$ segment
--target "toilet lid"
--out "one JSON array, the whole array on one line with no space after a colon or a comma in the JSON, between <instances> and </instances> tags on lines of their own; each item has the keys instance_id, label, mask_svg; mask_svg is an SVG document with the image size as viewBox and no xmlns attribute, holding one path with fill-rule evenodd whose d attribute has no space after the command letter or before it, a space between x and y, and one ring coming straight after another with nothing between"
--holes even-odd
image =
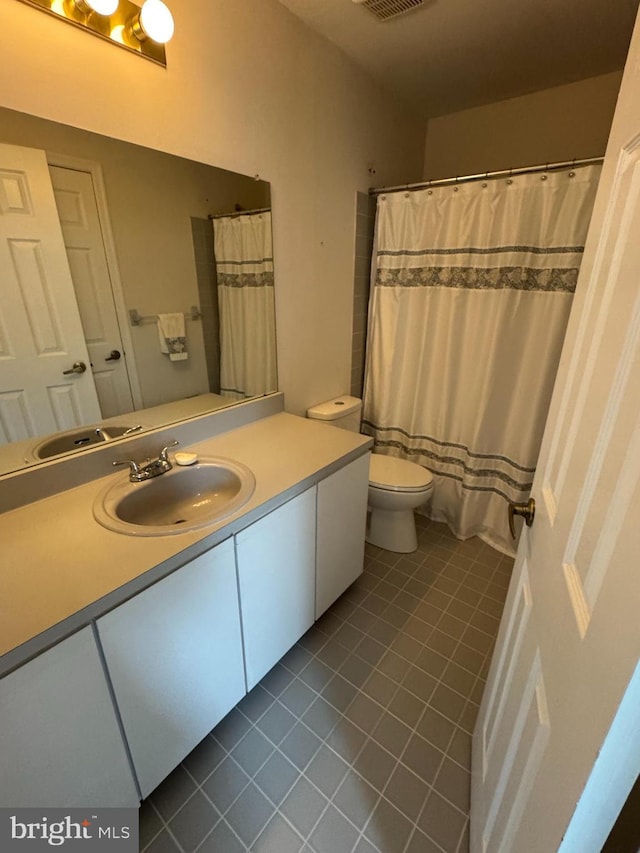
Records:
<instances>
[{"instance_id":1,"label":"toilet lid","mask_svg":"<svg viewBox=\"0 0 640 853\"><path fill-rule=\"evenodd\" d=\"M403 491L407 492L423 490L431 485L433 478L431 472L416 463L394 457L378 454L372 454L370 461L369 476L369 482L371 486L393 491Z\"/></svg>"}]
</instances>

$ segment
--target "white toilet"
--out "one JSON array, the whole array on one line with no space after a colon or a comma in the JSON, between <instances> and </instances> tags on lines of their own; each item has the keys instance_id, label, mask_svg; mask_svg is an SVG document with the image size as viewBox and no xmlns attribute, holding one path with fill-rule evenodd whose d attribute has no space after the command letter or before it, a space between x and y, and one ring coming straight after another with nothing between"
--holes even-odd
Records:
<instances>
[{"instance_id":1,"label":"white toilet","mask_svg":"<svg viewBox=\"0 0 640 853\"><path fill-rule=\"evenodd\" d=\"M417 540L414 509L428 501L433 491L433 477L429 471L418 464L390 456L374 453L371 458L369 476L368 504L371 512L366 538L368 542L389 551L400 553L409 553L417 550ZM334 426L358 432L360 427L362 400L349 396L340 396L307 409L307 417L325 421Z\"/></svg>"}]
</instances>

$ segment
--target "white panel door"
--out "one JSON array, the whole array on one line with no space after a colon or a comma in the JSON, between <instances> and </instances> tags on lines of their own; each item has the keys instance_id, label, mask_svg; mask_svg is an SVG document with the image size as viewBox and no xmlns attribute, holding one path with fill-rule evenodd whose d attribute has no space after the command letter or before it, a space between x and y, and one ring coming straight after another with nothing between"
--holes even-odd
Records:
<instances>
[{"instance_id":1,"label":"white panel door","mask_svg":"<svg viewBox=\"0 0 640 853\"><path fill-rule=\"evenodd\" d=\"M471 826L471 851L594 853L599 851L640 768L640 729L637 723L621 738L617 735L633 688L640 652L640 572L638 568L640 501L640 136L640 31L637 25L617 107L532 494L537 504L533 526L523 534L473 743ZM589 814L589 831L585 834L585 814Z\"/></svg>"},{"instance_id":2,"label":"white panel door","mask_svg":"<svg viewBox=\"0 0 640 853\"><path fill-rule=\"evenodd\" d=\"M0 807L136 807L139 799L91 627L85 628L0 680Z\"/></svg>"},{"instance_id":3,"label":"white panel door","mask_svg":"<svg viewBox=\"0 0 640 853\"><path fill-rule=\"evenodd\" d=\"M127 361L119 329L92 177L88 172L56 166L49 166L53 189L75 292L103 419L133 411L134 407L127 371Z\"/></svg>"},{"instance_id":4,"label":"white panel door","mask_svg":"<svg viewBox=\"0 0 640 853\"><path fill-rule=\"evenodd\" d=\"M0 303L0 444L76 427L100 419L101 415L91 371L63 375L76 362L90 363L74 292L44 152L0 143L0 267L2 278L2 299Z\"/></svg>"},{"instance_id":5,"label":"white panel door","mask_svg":"<svg viewBox=\"0 0 640 853\"><path fill-rule=\"evenodd\" d=\"M332 604L363 571L370 457L369 452L318 483L316 566L316 620Z\"/></svg>"},{"instance_id":6,"label":"white panel door","mask_svg":"<svg viewBox=\"0 0 640 853\"><path fill-rule=\"evenodd\" d=\"M248 691L266 674L314 623L316 492L314 487L280 507L236 536L236 548L243 629L247 686Z\"/></svg>"},{"instance_id":7,"label":"white panel door","mask_svg":"<svg viewBox=\"0 0 640 853\"><path fill-rule=\"evenodd\" d=\"M143 797L147 796L238 702L245 694L245 686L237 586L233 543L230 539L202 555L98 620L98 631Z\"/></svg>"}]
</instances>

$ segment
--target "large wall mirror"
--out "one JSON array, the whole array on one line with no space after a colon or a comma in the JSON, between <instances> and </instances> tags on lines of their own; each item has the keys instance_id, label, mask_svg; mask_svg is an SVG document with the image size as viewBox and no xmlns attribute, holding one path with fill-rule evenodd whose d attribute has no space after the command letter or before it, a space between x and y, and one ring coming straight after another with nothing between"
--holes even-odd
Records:
<instances>
[{"instance_id":1,"label":"large wall mirror","mask_svg":"<svg viewBox=\"0 0 640 853\"><path fill-rule=\"evenodd\" d=\"M57 456L277 391L270 184L256 179L6 109L0 108L0 475Z\"/></svg>"}]
</instances>

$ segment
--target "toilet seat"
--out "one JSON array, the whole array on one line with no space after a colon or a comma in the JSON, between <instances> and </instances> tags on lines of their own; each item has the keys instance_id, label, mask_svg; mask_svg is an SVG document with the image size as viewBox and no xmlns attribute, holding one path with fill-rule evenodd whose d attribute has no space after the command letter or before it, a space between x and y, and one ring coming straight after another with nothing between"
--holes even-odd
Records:
<instances>
[{"instance_id":1,"label":"toilet seat","mask_svg":"<svg viewBox=\"0 0 640 853\"><path fill-rule=\"evenodd\" d=\"M369 477L369 486L375 488L388 491L405 492L423 492L432 486L433 478L431 472L416 463L394 457L373 453L370 460Z\"/></svg>"}]
</instances>

